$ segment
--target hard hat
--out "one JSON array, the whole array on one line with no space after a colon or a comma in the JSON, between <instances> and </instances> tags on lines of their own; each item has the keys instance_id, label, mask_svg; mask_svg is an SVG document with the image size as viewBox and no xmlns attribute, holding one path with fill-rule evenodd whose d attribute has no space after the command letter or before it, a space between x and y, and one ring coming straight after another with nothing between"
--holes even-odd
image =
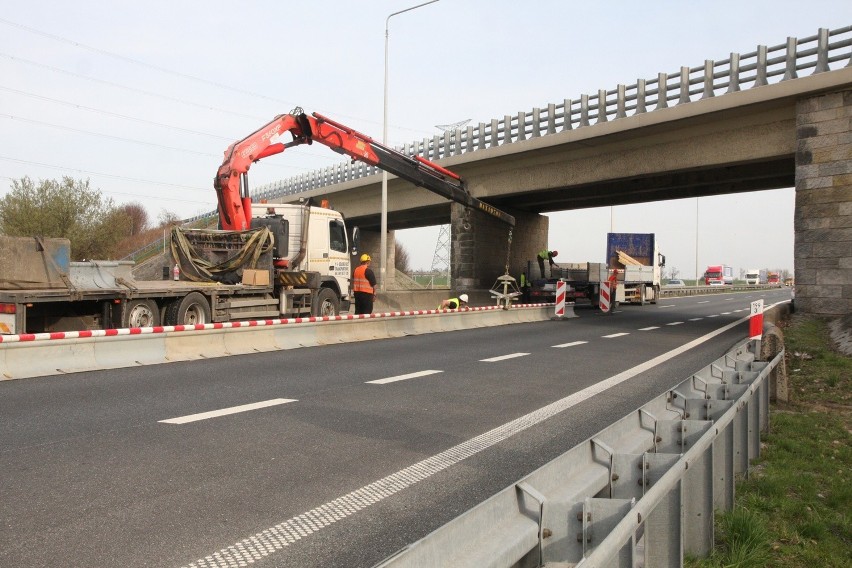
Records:
<instances>
[{"instance_id":1,"label":"hard hat","mask_svg":"<svg viewBox=\"0 0 852 568\"><path fill-rule=\"evenodd\" d=\"M554 256L554 257L558 255L558 251L554 251L556 250L552 251L552 256Z\"/></svg>"},{"instance_id":2,"label":"hard hat","mask_svg":"<svg viewBox=\"0 0 852 568\"><path fill-rule=\"evenodd\" d=\"M462 294L459 296L459 300L462 302L467 303L468 301L468 295L466 294Z\"/></svg>"},{"instance_id":3,"label":"hard hat","mask_svg":"<svg viewBox=\"0 0 852 568\"><path fill-rule=\"evenodd\" d=\"M362 262L371 261L371 259L370 255L365 253L361 255L360 260Z\"/></svg>"}]
</instances>

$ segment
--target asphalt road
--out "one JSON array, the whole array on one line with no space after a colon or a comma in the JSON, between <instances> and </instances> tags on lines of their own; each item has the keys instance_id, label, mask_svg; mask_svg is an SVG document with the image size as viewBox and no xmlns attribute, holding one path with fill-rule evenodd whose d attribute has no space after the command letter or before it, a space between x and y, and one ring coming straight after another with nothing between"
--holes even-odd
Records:
<instances>
[{"instance_id":1,"label":"asphalt road","mask_svg":"<svg viewBox=\"0 0 852 568\"><path fill-rule=\"evenodd\" d=\"M621 307L614 316L578 307L578 318L189 362L0 382L0 566L179 567L281 566L369 567L513 483L687 377L744 339L748 328L744 322L577 405L543 418L537 410L748 316L750 302L762 296L768 304L789 299L789 289L671 298L654 305Z\"/></svg>"}]
</instances>

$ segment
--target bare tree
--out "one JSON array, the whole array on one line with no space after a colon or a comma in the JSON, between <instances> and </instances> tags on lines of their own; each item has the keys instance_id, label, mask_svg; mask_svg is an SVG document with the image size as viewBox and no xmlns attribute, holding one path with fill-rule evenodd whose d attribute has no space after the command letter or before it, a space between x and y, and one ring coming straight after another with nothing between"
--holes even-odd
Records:
<instances>
[{"instance_id":1,"label":"bare tree","mask_svg":"<svg viewBox=\"0 0 852 568\"><path fill-rule=\"evenodd\" d=\"M400 271L407 274L411 272L410 265L410 257L408 252L399 241L395 241L395 268Z\"/></svg>"},{"instance_id":2,"label":"bare tree","mask_svg":"<svg viewBox=\"0 0 852 568\"><path fill-rule=\"evenodd\" d=\"M128 236L135 236L141 234L149 229L149 219L147 211L141 203L135 202L134 202L123 205L120 209L130 218L130 224L128 227Z\"/></svg>"}]
</instances>

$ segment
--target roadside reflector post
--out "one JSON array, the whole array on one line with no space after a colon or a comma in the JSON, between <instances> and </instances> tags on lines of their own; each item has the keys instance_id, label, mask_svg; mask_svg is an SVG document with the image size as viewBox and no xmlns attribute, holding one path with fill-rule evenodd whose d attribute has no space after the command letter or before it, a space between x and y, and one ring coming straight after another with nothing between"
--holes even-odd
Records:
<instances>
[{"instance_id":1,"label":"roadside reflector post","mask_svg":"<svg viewBox=\"0 0 852 568\"><path fill-rule=\"evenodd\" d=\"M567 296L568 288L567 281L563 279L557 280L556 290L555 315L550 319L555 320L563 320L577 317L573 310L574 304L573 302L567 302Z\"/></svg>"},{"instance_id":2,"label":"roadside reflector post","mask_svg":"<svg viewBox=\"0 0 852 568\"><path fill-rule=\"evenodd\" d=\"M764 299L760 299L755 301L751 302L750 308L749 331L749 338L757 341L755 351L756 358L759 358L761 351L761 346L763 323Z\"/></svg>"},{"instance_id":3,"label":"roadside reflector post","mask_svg":"<svg viewBox=\"0 0 852 568\"><path fill-rule=\"evenodd\" d=\"M599 306L602 312L612 314L611 305L611 297L609 283L608 281L604 281L600 283L599 292Z\"/></svg>"}]
</instances>

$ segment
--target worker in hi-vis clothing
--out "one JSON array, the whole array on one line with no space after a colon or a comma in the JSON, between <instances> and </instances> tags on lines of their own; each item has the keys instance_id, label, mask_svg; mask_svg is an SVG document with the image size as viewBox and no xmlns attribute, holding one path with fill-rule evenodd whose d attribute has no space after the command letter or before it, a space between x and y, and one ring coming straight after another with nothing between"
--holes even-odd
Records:
<instances>
[{"instance_id":1,"label":"worker in hi-vis clothing","mask_svg":"<svg viewBox=\"0 0 852 568\"><path fill-rule=\"evenodd\" d=\"M375 297L376 277L370 267L371 259L370 255L365 253L361 255L360 259L361 263L353 272L353 290L355 302L355 314L371 314Z\"/></svg>"},{"instance_id":2,"label":"worker in hi-vis clothing","mask_svg":"<svg viewBox=\"0 0 852 568\"><path fill-rule=\"evenodd\" d=\"M538 263L540 270L540 276L542 279L545 278L545 261L549 262L549 267L553 267L555 264L553 258L558 255L558 251L551 251L544 249L538 253L537 257Z\"/></svg>"},{"instance_id":3,"label":"worker in hi-vis clothing","mask_svg":"<svg viewBox=\"0 0 852 568\"><path fill-rule=\"evenodd\" d=\"M466 307L468 300L468 294L461 294L457 298L453 298L447 299L442 301L438 308L439 309L448 309L453 310L458 309L462 307Z\"/></svg>"}]
</instances>

